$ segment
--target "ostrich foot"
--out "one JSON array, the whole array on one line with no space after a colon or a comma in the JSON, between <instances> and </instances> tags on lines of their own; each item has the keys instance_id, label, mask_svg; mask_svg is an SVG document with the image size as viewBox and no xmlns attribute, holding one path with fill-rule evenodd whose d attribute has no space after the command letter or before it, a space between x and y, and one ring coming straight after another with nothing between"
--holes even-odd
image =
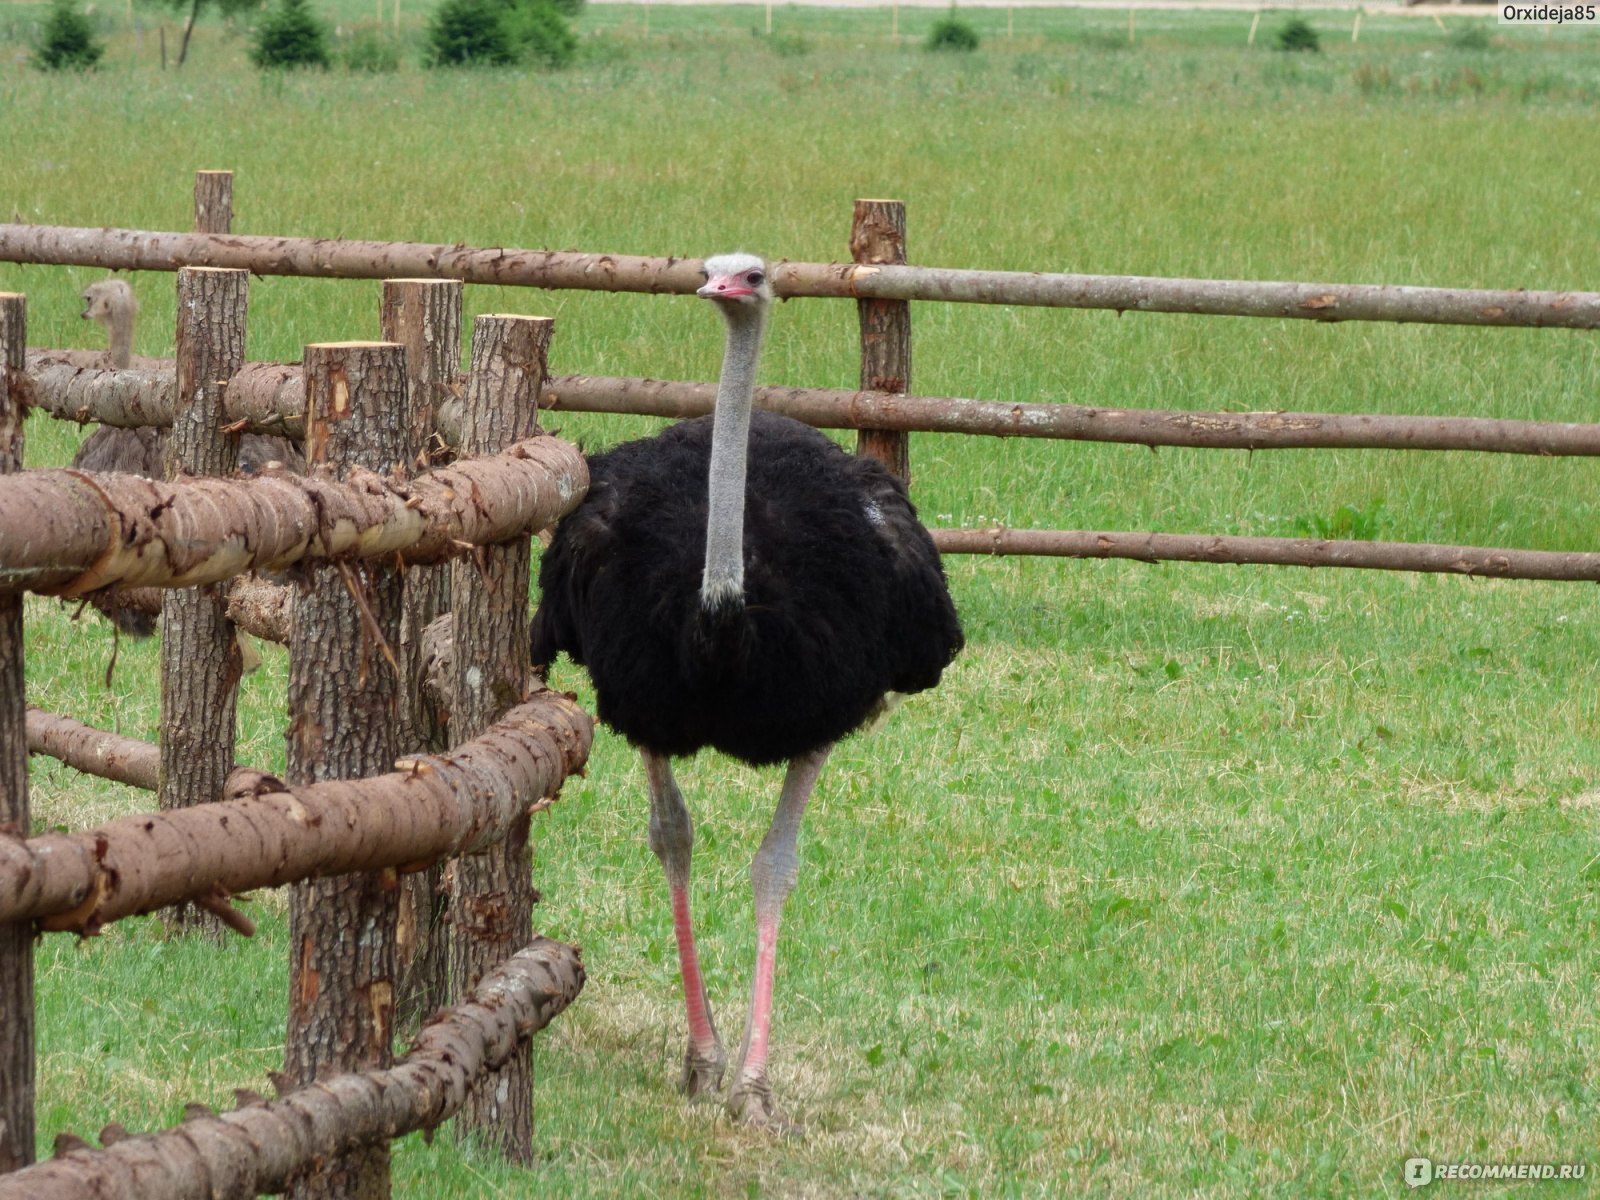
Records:
<instances>
[{"instance_id":1,"label":"ostrich foot","mask_svg":"<svg viewBox=\"0 0 1600 1200\"><path fill-rule=\"evenodd\" d=\"M726 1063L726 1057L722 1045L718 1041L709 1052L699 1052L691 1043L685 1053L683 1069L678 1088L690 1099L710 1099L720 1091Z\"/></svg>"},{"instance_id":2,"label":"ostrich foot","mask_svg":"<svg viewBox=\"0 0 1600 1200\"><path fill-rule=\"evenodd\" d=\"M781 1137L799 1137L803 1132L802 1128L786 1119L776 1108L769 1081L764 1074L756 1077L740 1077L733 1086L727 1101L727 1110L732 1118L750 1127L761 1129Z\"/></svg>"}]
</instances>

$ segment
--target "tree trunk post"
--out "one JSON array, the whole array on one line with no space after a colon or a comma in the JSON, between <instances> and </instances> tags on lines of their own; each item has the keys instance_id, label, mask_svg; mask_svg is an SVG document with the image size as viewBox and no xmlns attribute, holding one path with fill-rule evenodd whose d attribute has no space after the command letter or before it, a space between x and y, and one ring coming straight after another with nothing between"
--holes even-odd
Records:
<instances>
[{"instance_id":1,"label":"tree trunk post","mask_svg":"<svg viewBox=\"0 0 1600 1200\"><path fill-rule=\"evenodd\" d=\"M318 565L309 572L310 588L297 598L292 619L287 774L291 785L363 777L390 772L398 755L399 683L392 648L399 639L401 585L398 571L372 563ZM296 885L291 892L290 989L285 1073L294 1084L310 1083L321 1069L356 1071L385 1068L392 1062L395 931L399 891L394 871L326 878ZM389 343L337 343L305 347L307 472L342 477L357 465L387 476L407 463L404 427L391 417L404 403L406 384L403 348ZM297 1181L289 1194L297 1199L371 1200L389 1196L389 1149L386 1142L354 1152Z\"/></svg>"},{"instance_id":2,"label":"tree trunk post","mask_svg":"<svg viewBox=\"0 0 1600 1200\"><path fill-rule=\"evenodd\" d=\"M528 653L528 599L531 539L520 536L452 564L452 605L454 613L452 740L476 737L504 710L524 697L532 676ZM521 818L505 841L482 855L459 858L454 865L450 953L451 982L455 996L467 996L482 977L529 939L536 895L532 884L528 818ZM537 399L541 394L554 322L546 317L482 316L476 321L460 442L463 454L490 453L537 431ZM532 1059L525 1046L498 1073L477 1082L462 1112L459 1128L479 1136L515 1163L532 1162Z\"/></svg>"},{"instance_id":3,"label":"tree trunk post","mask_svg":"<svg viewBox=\"0 0 1600 1200\"><path fill-rule=\"evenodd\" d=\"M859 299L858 306L861 346L860 386L863 390L904 394L911 390L911 324L909 300ZM855 203L850 243L853 261L859 264L904 264L906 260L906 211L903 201L859 198ZM910 483L909 435L903 432L863 429L858 432L857 453L877 458L905 483Z\"/></svg>"},{"instance_id":4,"label":"tree trunk post","mask_svg":"<svg viewBox=\"0 0 1600 1200\"><path fill-rule=\"evenodd\" d=\"M31 922L0 923L0 1078L0 1175L33 1162L35 1135L35 1091L33 973L33 944ZM10 826L23 838L30 834L27 762L22 594L0 597L0 830ZM0 293L0 475L22 470L24 411L21 373L25 362L26 306L24 295Z\"/></svg>"},{"instance_id":5,"label":"tree trunk post","mask_svg":"<svg viewBox=\"0 0 1600 1200\"><path fill-rule=\"evenodd\" d=\"M160 648L160 768L157 791L159 808L169 810L217 800L234 765L237 691L243 667L235 624L227 616L227 585L212 584L173 591L163 599L163 624ZM238 463L238 438L223 431L225 382L243 365L248 294L248 271L184 267L177 277L177 412L167 446L166 477L231 475ZM185 905L167 916L168 929L203 928L220 936L223 927L215 920Z\"/></svg>"},{"instance_id":6,"label":"tree trunk post","mask_svg":"<svg viewBox=\"0 0 1600 1200\"><path fill-rule=\"evenodd\" d=\"M201 170L196 172L194 192L194 231L200 233L231 234L233 200L233 172L229 170Z\"/></svg>"},{"instance_id":7,"label":"tree trunk post","mask_svg":"<svg viewBox=\"0 0 1600 1200\"><path fill-rule=\"evenodd\" d=\"M383 339L404 346L408 385L407 451L415 471L447 462L447 451L435 434L439 410L452 398L459 379L463 285L455 280L399 279L383 283L380 319ZM437 865L403 878L397 938L397 1020L402 1030L413 1030L448 1002L445 921L449 908L442 867ZM450 608L450 571L447 564L411 567L404 575L402 625L398 650L402 680L399 741L402 754L442 751L448 747L447 717L425 698L422 632L432 619Z\"/></svg>"}]
</instances>

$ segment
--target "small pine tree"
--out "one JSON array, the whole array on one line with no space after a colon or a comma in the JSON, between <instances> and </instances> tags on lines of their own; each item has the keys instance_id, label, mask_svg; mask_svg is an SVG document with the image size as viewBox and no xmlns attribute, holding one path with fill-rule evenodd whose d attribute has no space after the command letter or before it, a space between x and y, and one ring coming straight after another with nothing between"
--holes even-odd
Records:
<instances>
[{"instance_id":1,"label":"small pine tree","mask_svg":"<svg viewBox=\"0 0 1600 1200\"><path fill-rule=\"evenodd\" d=\"M71 0L55 0L33 57L33 64L40 70L92 69L104 54L105 45L95 40L89 20L75 8Z\"/></svg>"},{"instance_id":2,"label":"small pine tree","mask_svg":"<svg viewBox=\"0 0 1600 1200\"><path fill-rule=\"evenodd\" d=\"M517 61L516 47L506 23L504 6L497 0L444 0L430 19L427 34L426 65L433 66L490 65L497 66L511 65Z\"/></svg>"},{"instance_id":3,"label":"small pine tree","mask_svg":"<svg viewBox=\"0 0 1600 1200\"><path fill-rule=\"evenodd\" d=\"M444 0L429 23L427 65L509 65L526 62L553 68L566 67L576 58L579 40L551 0Z\"/></svg>"},{"instance_id":4,"label":"small pine tree","mask_svg":"<svg viewBox=\"0 0 1600 1200\"><path fill-rule=\"evenodd\" d=\"M1280 29L1277 35L1277 44L1279 49L1288 52L1304 52L1315 53L1320 51L1320 39L1315 29L1304 19L1295 17Z\"/></svg>"},{"instance_id":5,"label":"small pine tree","mask_svg":"<svg viewBox=\"0 0 1600 1200\"><path fill-rule=\"evenodd\" d=\"M314 67L327 68L330 64L327 29L310 10L308 0L279 0L278 4L262 21L256 31L250 54L251 61L259 68L272 69L296 67Z\"/></svg>"},{"instance_id":6,"label":"small pine tree","mask_svg":"<svg viewBox=\"0 0 1600 1200\"><path fill-rule=\"evenodd\" d=\"M508 28L519 52L519 60L555 69L570 65L577 53L578 39L551 0L516 0L508 10L506 19Z\"/></svg>"},{"instance_id":7,"label":"small pine tree","mask_svg":"<svg viewBox=\"0 0 1600 1200\"><path fill-rule=\"evenodd\" d=\"M950 14L936 22L928 34L925 46L929 51L950 51L973 52L979 47L979 36L971 25L957 16L953 7Z\"/></svg>"}]
</instances>

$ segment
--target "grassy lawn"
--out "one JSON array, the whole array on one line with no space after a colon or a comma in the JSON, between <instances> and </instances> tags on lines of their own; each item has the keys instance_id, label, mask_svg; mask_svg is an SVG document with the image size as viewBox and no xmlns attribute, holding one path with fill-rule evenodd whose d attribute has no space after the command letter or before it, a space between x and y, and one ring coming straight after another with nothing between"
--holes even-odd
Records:
<instances>
[{"instance_id":1,"label":"grassy lawn","mask_svg":"<svg viewBox=\"0 0 1600 1200\"><path fill-rule=\"evenodd\" d=\"M1592 996L1600 933L1600 687L1592 587L1273 569L951 558L947 563L970 643L942 686L836 752L814 804L780 954L775 1084L807 1136L779 1143L672 1094L683 1034L665 889L646 842L643 774L628 747L602 734L588 772L536 826L541 929L583 945L591 982L537 1047L539 1169L514 1173L451 1137L399 1144L396 1191L407 1197L501 1196L1402 1195L1404 1159L1581 1162L1600 1172L1600 1036ZM906 199L912 260L927 265L1494 287L1600 289L1600 34L1502 29L1480 17L1367 17L1352 44L1349 13L1311 14L1325 52L1290 56L1270 49L1275 13L1246 47L1250 13L1140 13L1131 47L1124 13L1016 10L962 10L986 38L974 56L925 55L916 42L941 12L870 10L774 9L687 9L595 8L580 17L584 61L566 73L424 72L414 64L424 9L402 13L399 71L260 77L245 64L243 32L203 21L184 71L158 71L154 15L96 14L112 48L97 74L52 79L19 67L42 6L5 4L0 21L0 214L45 223L186 229L195 168L235 168L238 231L700 255L737 246L794 259L844 258L853 197ZM1011 401L1595 419L1600 353L1592 334L1301 323L927 305L916 309L917 391ZM1296 534L1351 508L1382 538L1593 550L1599 510L1591 463L1448 454L1201 452L916 436L914 494L929 523ZM286 969L283 899L258 896L254 942L168 943L153 920L126 921L92 942L39 944L41 1151L60 1129L161 1128L191 1099L222 1106L280 1064ZM695 893L712 996L726 1033L738 1031L753 954L747 866L769 818L778 780L704 755L679 773L699 831ZM721 349L717 322L691 299L468 289L468 311L556 315L554 370L709 379ZM109 689L110 630L52 601L29 601L33 700L142 738L158 736L154 644L123 644ZM253 279L249 355L296 359L304 342L376 336L377 284ZM852 387L857 339L850 305L799 301L775 313L763 381ZM0 265L0 289L27 291L36 345L95 344L75 297L100 271ZM79 827L152 802L39 761L32 782L38 827ZM281 766L285 662L273 648L243 687L241 758ZM171 354L172 278L145 275L137 353ZM643 419L559 417L562 432L595 447L651 429ZM66 462L81 432L34 417L29 463ZM334 15L348 37L376 11L352 0ZM1476 22L1491 44L1458 44Z\"/></svg>"}]
</instances>

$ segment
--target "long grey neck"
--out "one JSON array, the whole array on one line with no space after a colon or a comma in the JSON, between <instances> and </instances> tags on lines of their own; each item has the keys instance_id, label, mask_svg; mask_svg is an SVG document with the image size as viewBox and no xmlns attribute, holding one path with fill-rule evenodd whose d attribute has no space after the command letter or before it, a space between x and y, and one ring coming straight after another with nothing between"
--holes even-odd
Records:
<instances>
[{"instance_id":1,"label":"long grey neck","mask_svg":"<svg viewBox=\"0 0 1600 1200\"><path fill-rule=\"evenodd\" d=\"M720 610L743 604L743 524L749 432L757 366L763 334L765 313L761 307L737 308L723 310L728 327L724 360L715 405L709 477L709 505L705 560L701 596L703 609Z\"/></svg>"},{"instance_id":2,"label":"long grey neck","mask_svg":"<svg viewBox=\"0 0 1600 1200\"><path fill-rule=\"evenodd\" d=\"M108 329L109 341L107 356L112 367L118 369L127 368L131 363L134 315L132 311L124 307L117 307L112 310L106 323Z\"/></svg>"}]
</instances>

